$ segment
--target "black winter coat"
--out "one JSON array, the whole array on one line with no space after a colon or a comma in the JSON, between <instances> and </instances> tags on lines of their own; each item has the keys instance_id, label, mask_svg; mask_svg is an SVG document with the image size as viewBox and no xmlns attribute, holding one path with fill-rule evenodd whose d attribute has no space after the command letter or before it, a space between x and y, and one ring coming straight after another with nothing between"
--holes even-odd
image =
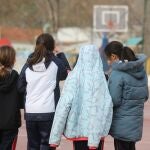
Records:
<instances>
[{"instance_id":1,"label":"black winter coat","mask_svg":"<svg viewBox=\"0 0 150 150\"><path fill-rule=\"evenodd\" d=\"M21 126L21 121L20 108L22 107L23 101L23 97L18 93L17 88L18 74L15 70L12 70L11 74L8 75L4 78L0 78L0 130L5 130L16 129Z\"/></svg>"}]
</instances>

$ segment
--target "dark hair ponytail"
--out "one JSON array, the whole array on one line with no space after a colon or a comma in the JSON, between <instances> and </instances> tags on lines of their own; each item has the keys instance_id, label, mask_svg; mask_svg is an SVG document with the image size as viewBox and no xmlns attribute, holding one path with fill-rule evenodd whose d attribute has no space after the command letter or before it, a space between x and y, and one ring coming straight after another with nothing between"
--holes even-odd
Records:
<instances>
[{"instance_id":1,"label":"dark hair ponytail","mask_svg":"<svg viewBox=\"0 0 150 150\"><path fill-rule=\"evenodd\" d=\"M38 63L42 61L43 59L44 58L45 58L45 62L46 61L52 57L54 48L55 46L55 42L53 38L50 34L44 33L46 34L42 34L37 38L36 43L35 49L32 55L29 57L27 61L29 65L33 65Z\"/></svg>"},{"instance_id":2,"label":"dark hair ponytail","mask_svg":"<svg viewBox=\"0 0 150 150\"><path fill-rule=\"evenodd\" d=\"M123 60L133 61L137 60L137 59L134 53L131 48L127 47L124 47L123 44L117 41L113 41L109 43L104 50L107 57L109 57L113 54L117 55L119 59L120 60L125 61Z\"/></svg>"},{"instance_id":3,"label":"dark hair ponytail","mask_svg":"<svg viewBox=\"0 0 150 150\"><path fill-rule=\"evenodd\" d=\"M131 61L136 61L137 59L132 49L128 47L123 47L123 49L121 55L121 59L122 61L126 60Z\"/></svg>"}]
</instances>

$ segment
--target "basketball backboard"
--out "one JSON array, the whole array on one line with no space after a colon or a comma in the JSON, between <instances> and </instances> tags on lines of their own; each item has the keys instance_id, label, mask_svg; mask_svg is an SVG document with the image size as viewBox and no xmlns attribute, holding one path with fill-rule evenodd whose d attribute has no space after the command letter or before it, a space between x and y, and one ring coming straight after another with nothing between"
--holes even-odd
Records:
<instances>
[{"instance_id":1,"label":"basketball backboard","mask_svg":"<svg viewBox=\"0 0 150 150\"><path fill-rule=\"evenodd\" d=\"M94 6L93 19L93 27L95 32L127 32L128 30L128 6L126 5L96 5Z\"/></svg>"}]
</instances>

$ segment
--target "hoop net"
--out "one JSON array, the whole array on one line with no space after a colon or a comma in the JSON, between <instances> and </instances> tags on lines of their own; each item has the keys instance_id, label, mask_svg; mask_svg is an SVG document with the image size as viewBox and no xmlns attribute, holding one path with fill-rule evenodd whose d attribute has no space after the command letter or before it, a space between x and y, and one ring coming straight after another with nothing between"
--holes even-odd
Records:
<instances>
[{"instance_id":1,"label":"hoop net","mask_svg":"<svg viewBox=\"0 0 150 150\"><path fill-rule=\"evenodd\" d=\"M118 27L117 23L112 20L108 20L106 23L107 28L108 28L110 33L112 33L116 32L117 27Z\"/></svg>"}]
</instances>

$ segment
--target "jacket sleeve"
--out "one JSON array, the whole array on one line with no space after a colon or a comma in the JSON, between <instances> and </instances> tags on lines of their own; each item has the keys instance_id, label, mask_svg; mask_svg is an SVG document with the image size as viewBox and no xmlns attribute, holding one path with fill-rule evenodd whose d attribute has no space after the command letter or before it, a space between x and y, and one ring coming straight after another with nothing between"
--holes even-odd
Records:
<instances>
[{"instance_id":1,"label":"jacket sleeve","mask_svg":"<svg viewBox=\"0 0 150 150\"><path fill-rule=\"evenodd\" d=\"M111 74L108 82L110 94L112 98L114 108L115 107L117 107L121 105L122 101L122 93L123 95L122 91L123 87L123 82L122 77L118 74L120 73L117 73L114 71L113 70Z\"/></svg>"},{"instance_id":2,"label":"jacket sleeve","mask_svg":"<svg viewBox=\"0 0 150 150\"><path fill-rule=\"evenodd\" d=\"M149 96L149 89L147 85L146 93L147 91L146 95L145 102L148 100Z\"/></svg>"},{"instance_id":3,"label":"jacket sleeve","mask_svg":"<svg viewBox=\"0 0 150 150\"><path fill-rule=\"evenodd\" d=\"M58 80L60 81L61 80L65 80L68 74L68 71L72 70L71 69L67 60L64 54L65 53L61 53L57 54L58 59L59 57L58 71Z\"/></svg>"},{"instance_id":4,"label":"jacket sleeve","mask_svg":"<svg viewBox=\"0 0 150 150\"><path fill-rule=\"evenodd\" d=\"M25 72L28 66L26 63L23 67L19 76L17 88L18 88L19 93L23 93L24 95L26 92L26 86L27 84L26 79Z\"/></svg>"},{"instance_id":5,"label":"jacket sleeve","mask_svg":"<svg viewBox=\"0 0 150 150\"><path fill-rule=\"evenodd\" d=\"M50 136L49 144L52 144L59 145L61 140L61 137L63 134L66 122L70 108L70 104L68 100L66 99L65 103L64 101L63 103L64 99L62 100L60 99L58 103L57 108L56 110L54 119L52 128Z\"/></svg>"},{"instance_id":6,"label":"jacket sleeve","mask_svg":"<svg viewBox=\"0 0 150 150\"><path fill-rule=\"evenodd\" d=\"M62 60L65 67L67 70L71 70L69 63L64 53L60 53L56 55L58 56L57 57L60 59L61 59L61 62Z\"/></svg>"},{"instance_id":7,"label":"jacket sleeve","mask_svg":"<svg viewBox=\"0 0 150 150\"><path fill-rule=\"evenodd\" d=\"M24 98L24 94L22 93L18 93L19 101L19 107L20 109L24 109L24 101L25 103Z\"/></svg>"},{"instance_id":8,"label":"jacket sleeve","mask_svg":"<svg viewBox=\"0 0 150 150\"><path fill-rule=\"evenodd\" d=\"M149 91L148 82L148 78L146 74L146 91L145 102L148 100L149 96Z\"/></svg>"},{"instance_id":9,"label":"jacket sleeve","mask_svg":"<svg viewBox=\"0 0 150 150\"><path fill-rule=\"evenodd\" d=\"M68 78L65 82L61 96L61 97L58 103L56 110L54 119L50 135L49 144L55 145L59 145L60 143L62 134L63 134L67 119L72 103L73 96L72 91L71 93L68 87Z\"/></svg>"},{"instance_id":10,"label":"jacket sleeve","mask_svg":"<svg viewBox=\"0 0 150 150\"><path fill-rule=\"evenodd\" d=\"M18 99L17 97L18 105L19 110L20 109L23 109L24 107L24 94L20 93L17 88L17 95ZM17 84L18 84L19 75L17 71ZM16 85L16 86L17 86L18 85Z\"/></svg>"}]
</instances>

